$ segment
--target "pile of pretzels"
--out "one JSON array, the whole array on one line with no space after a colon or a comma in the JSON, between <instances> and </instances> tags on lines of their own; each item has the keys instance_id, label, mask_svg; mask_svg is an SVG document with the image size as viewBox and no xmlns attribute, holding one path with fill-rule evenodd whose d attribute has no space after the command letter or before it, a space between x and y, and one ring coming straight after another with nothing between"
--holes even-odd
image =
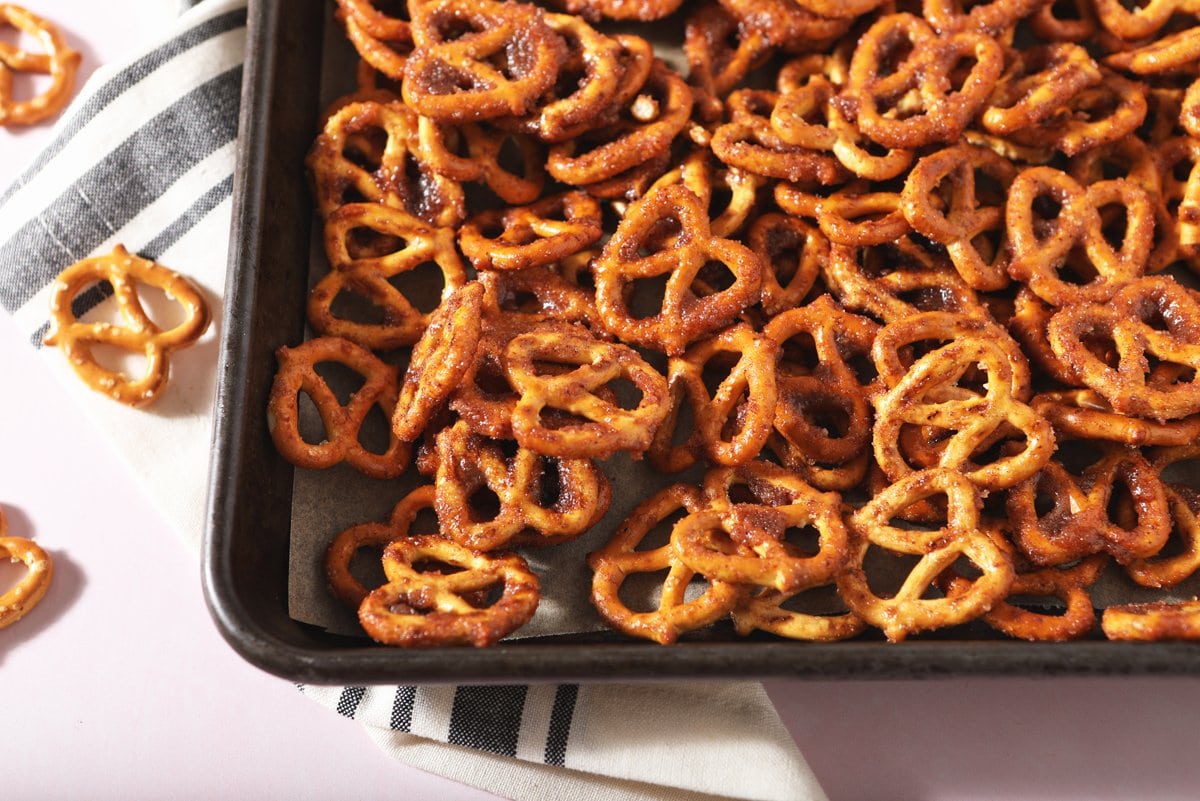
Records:
<instances>
[{"instance_id":1,"label":"pile of pretzels","mask_svg":"<svg viewBox=\"0 0 1200 801\"><path fill-rule=\"evenodd\" d=\"M312 339L281 351L269 412L276 447L293 464L315 470L343 462L385 483L416 470L424 484L398 502L389 521L363 523L336 534L325 557L330 586L380 644L490 646L532 619L540 583L519 552L593 534L591 603L614 630L665 644L724 619L737 631L819 642L881 635L890 641L973 622L1027 640L1200 638L1200 606L1178 590L1200 567L1200 493L1182 481L1200 446L1200 130L1200 2L1157 0L1131 10L1115 0L973 2L854 0L590 1L411 0L407 5L338 0L336 16L359 55L358 90L328 107L307 160L329 265L307 299ZM605 466L620 454L679 479L642 500L614 532L594 531L614 496ZM1161 600L1096 609L1090 590L1106 570L1127 585L1166 591ZM382 550L383 585L366 587L350 571L353 554L366 547ZM342 400L316 368L337 361L363 378ZM325 429L318 443L300 433L299 396L312 398ZM365 446L360 428L375 409L391 422L387 445ZM634 602L625 584L637 573L656 585L652 602ZM422 509L437 513L437 535L409 533ZM649 39L683 53L677 69Z\"/></svg>"}]
</instances>

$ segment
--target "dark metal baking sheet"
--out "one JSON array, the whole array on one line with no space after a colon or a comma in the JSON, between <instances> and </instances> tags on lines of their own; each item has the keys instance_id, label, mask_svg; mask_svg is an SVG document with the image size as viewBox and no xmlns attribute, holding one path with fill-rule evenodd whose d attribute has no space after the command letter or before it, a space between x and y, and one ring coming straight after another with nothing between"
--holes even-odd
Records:
<instances>
[{"instance_id":1,"label":"dark metal baking sheet","mask_svg":"<svg viewBox=\"0 0 1200 801\"><path fill-rule=\"evenodd\" d=\"M275 348L301 340L312 217L310 198L302 166L319 111L320 47L329 9L319 0L251 0L248 44L231 241L211 469L209 513L202 555L204 593L218 629L236 651L256 666L277 675L308 683L603 681L710 677L923 678L963 675L1200 674L1200 643L1120 643L1097 640L1058 644L1034 644L1001 639L983 625L970 625L892 645L878 638L827 644L784 642L768 636L739 638L722 625L669 648L608 633L525 639L487 648L404 650L376 646L358 638L334 635L290 619L287 604L289 532L293 468L276 454L267 430L265 407L275 368Z\"/></svg>"}]
</instances>

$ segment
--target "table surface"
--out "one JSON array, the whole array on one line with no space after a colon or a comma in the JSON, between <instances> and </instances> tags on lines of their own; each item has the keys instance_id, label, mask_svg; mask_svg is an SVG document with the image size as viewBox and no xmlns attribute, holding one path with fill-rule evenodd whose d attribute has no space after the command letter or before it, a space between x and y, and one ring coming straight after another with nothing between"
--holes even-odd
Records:
<instances>
[{"instance_id":1,"label":"table surface","mask_svg":"<svg viewBox=\"0 0 1200 801\"><path fill-rule=\"evenodd\" d=\"M0 376L21 376L21 392L0 392L0 499L14 535L31 536L56 556L56 579L42 604L18 625L0 631L0 678L7 688L0 731L4 798L186 798L391 799L402 797L478 801L491 795L409 768L381 752L358 725L304 698L291 683L268 675L242 661L220 638L203 604L196 558L152 507L101 434L87 427L43 361L0 314ZM1200 772L1190 715L1200 710L1200 680L1138 679L961 679L918 682L770 682L767 687L785 722L831 799L1195 799ZM65 33L84 56L83 78L103 62L119 59L153 37L180 6L178 0L28 0L30 10L62 20ZM0 130L0 189L11 181L47 138L49 125L18 131ZM0 588L17 574L0 569Z\"/></svg>"}]
</instances>

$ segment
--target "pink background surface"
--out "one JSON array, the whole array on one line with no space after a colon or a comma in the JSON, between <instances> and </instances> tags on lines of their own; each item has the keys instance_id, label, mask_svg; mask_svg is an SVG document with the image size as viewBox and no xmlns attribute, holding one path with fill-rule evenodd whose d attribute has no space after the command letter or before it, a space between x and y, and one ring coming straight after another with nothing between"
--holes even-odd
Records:
<instances>
[{"instance_id":1,"label":"pink background surface","mask_svg":"<svg viewBox=\"0 0 1200 801\"><path fill-rule=\"evenodd\" d=\"M99 433L88 428L45 365L7 317L0 316L0 498L13 535L33 537L56 557L56 578L43 603L22 622L0 632L1 797L15 801L36 798L374 799L425 798L472 801L493 796L405 767L381 752L357 725L302 697L289 682L267 675L242 661L220 638L203 605L197 560L155 511ZM1193 716L1200 712L1200 681L1192 679L972 679L919 682L769 682L768 689L811 766L832 799L1195 799L1200 772ZM30 10L59 19L75 47L85 53L84 73L135 50L175 13L175 0L41 0ZM47 138L48 126L13 133L0 128L0 188L8 184ZM16 570L0 566L0 588L16 578Z\"/></svg>"}]
</instances>

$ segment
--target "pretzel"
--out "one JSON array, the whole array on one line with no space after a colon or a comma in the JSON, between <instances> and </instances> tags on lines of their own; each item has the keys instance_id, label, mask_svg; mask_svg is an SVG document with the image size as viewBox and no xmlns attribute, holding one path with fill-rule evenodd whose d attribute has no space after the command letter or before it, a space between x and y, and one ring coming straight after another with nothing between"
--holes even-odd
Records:
<instances>
[{"instance_id":1,"label":"pretzel","mask_svg":"<svg viewBox=\"0 0 1200 801\"><path fill-rule=\"evenodd\" d=\"M1070 302L1107 300L1122 283L1137 277L1144 272L1152 245L1154 214L1151 202L1145 191L1130 181L1119 179L1094 183L1085 189L1067 174L1049 167L1031 167L1019 173L1011 184L1005 213L1012 255L1009 271L1014 278L1025 281L1029 289L1051 305L1062 306ZM1126 224L1120 248L1115 250L1104 237L1099 209L1111 202L1124 206ZM1075 246L1083 246L1088 259L1081 272L1086 277L1094 275L1086 284L1073 283L1059 277L1059 270L1072 267L1068 260ZM1050 198L1061 207L1053 220L1038 219L1034 204L1041 198Z\"/></svg>"},{"instance_id":2,"label":"pretzel","mask_svg":"<svg viewBox=\"0 0 1200 801\"><path fill-rule=\"evenodd\" d=\"M1111 640L1134 641L1193 640L1200 639L1200 601L1194 599L1175 603L1165 601L1111 606L1105 609L1101 618L1101 627L1106 637Z\"/></svg>"},{"instance_id":3,"label":"pretzel","mask_svg":"<svg viewBox=\"0 0 1200 801\"><path fill-rule=\"evenodd\" d=\"M923 16L939 33L962 30L980 31L997 36L1044 4L1045 0L994 0L990 2L972 4L969 11L964 10L962 0L923 0Z\"/></svg>"},{"instance_id":4,"label":"pretzel","mask_svg":"<svg viewBox=\"0 0 1200 801\"><path fill-rule=\"evenodd\" d=\"M601 19L653 21L670 16L682 4L682 0L554 0L555 5L560 5L567 11L593 21Z\"/></svg>"},{"instance_id":5,"label":"pretzel","mask_svg":"<svg viewBox=\"0 0 1200 801\"><path fill-rule=\"evenodd\" d=\"M33 124L56 114L65 106L70 97L81 55L69 47L55 25L19 6L11 4L0 4L0 28L10 27L38 41L44 53L31 53L6 42L0 42L0 126ZM13 95L13 72L47 75L50 83L37 95L26 100L18 100Z\"/></svg>"},{"instance_id":6,"label":"pretzel","mask_svg":"<svg viewBox=\"0 0 1200 801\"><path fill-rule=\"evenodd\" d=\"M468 123L455 126L440 124L429 118L421 117L418 123L418 145L421 158L433 172L452 181L481 182L505 203L524 204L536 201L541 195L545 184L544 155L538 143L526 134L489 127L488 123ZM510 142L518 153L520 164L502 163L501 154Z\"/></svg>"},{"instance_id":7,"label":"pretzel","mask_svg":"<svg viewBox=\"0 0 1200 801\"><path fill-rule=\"evenodd\" d=\"M530 321L521 317L512 318L511 314L499 315L497 305L481 326L481 336L476 348L475 365L462 379L450 398L449 406L473 432L494 439L513 440L512 416L519 396L507 374L505 354L508 344L517 336L532 330ZM506 282L517 276L522 273L487 274L481 282L487 289L489 282L485 279L495 276ZM551 324L541 322L536 326L554 328ZM485 306L492 302L485 296Z\"/></svg>"},{"instance_id":8,"label":"pretzel","mask_svg":"<svg viewBox=\"0 0 1200 801\"><path fill-rule=\"evenodd\" d=\"M981 503L976 486L954 470L935 469L913 473L883 490L847 520L854 539L848 568L837 577L838 590L851 610L868 623L881 629L889 641L898 643L914 633L962 623L985 614L1007 595L1015 576L1011 558L978 528L978 508ZM891 552L921 557L891 598L880 597L870 588L863 562L871 544ZM948 497L947 523L935 533L891 526L886 523L906 507L940 493ZM925 598L926 590L942 572L964 556L981 572L969 589L952 598Z\"/></svg>"},{"instance_id":9,"label":"pretzel","mask_svg":"<svg viewBox=\"0 0 1200 801\"><path fill-rule=\"evenodd\" d=\"M667 412L667 388L665 380L631 348L595 339L583 329L575 332L546 331L519 335L509 342L505 352L506 373L520 396L511 416L514 436L523 446L542 454L573 458L590 457L605 458L619 451L642 452L649 446L652 436ZM632 383L640 394L632 408L625 408L620 398L607 399L595 394L618 378ZM574 420L556 425L552 412L565 412ZM567 371L560 374L546 373L544 365L563 365Z\"/></svg>"},{"instance_id":10,"label":"pretzel","mask_svg":"<svg viewBox=\"0 0 1200 801\"><path fill-rule=\"evenodd\" d=\"M1054 426L1057 435L1062 439L1071 438L1110 441L1132 446L1169 446L1190 444L1200 439L1200 415L1193 415L1169 422L1161 422L1132 417L1115 412L1102 396L1090 389L1077 389L1041 393L1031 400L1031 406Z\"/></svg>"},{"instance_id":11,"label":"pretzel","mask_svg":"<svg viewBox=\"0 0 1200 801\"><path fill-rule=\"evenodd\" d=\"M1145 38L1156 34L1168 21L1175 12L1183 10L1190 5L1189 0L1151 0L1132 9L1127 8L1118 0L1094 0L1095 11L1099 19L1106 29L1122 39L1133 40Z\"/></svg>"},{"instance_id":12,"label":"pretzel","mask_svg":"<svg viewBox=\"0 0 1200 801\"><path fill-rule=\"evenodd\" d=\"M422 335L430 321L430 315L418 306L419 293L412 283L398 285L397 278L432 263L440 272L440 302L466 283L466 270L455 248L453 232L444 228L431 228L415 222L408 214L378 203L355 203L341 206L329 216L324 228L325 248L332 270L320 279L310 292L307 303L307 318L318 334L345 338L372 350L386 350L415 343ZM379 319L341 313L340 306L347 296L357 297L380 311Z\"/></svg>"},{"instance_id":13,"label":"pretzel","mask_svg":"<svg viewBox=\"0 0 1200 801\"><path fill-rule=\"evenodd\" d=\"M312 469L328 468L343 461L358 471L373 478L386 479L398 477L408 465L411 449L390 432L386 449L381 452L369 450L358 438L369 413L377 406L390 421L394 412L397 394L397 369L379 359L366 349L348 340L331 336L307 341L293 348L283 347L276 352L279 367L271 387L268 405L269 430L276 447L282 456L295 466ZM364 378L363 384L342 405L333 389L315 368L325 362L339 363ZM313 402L324 428L324 439L316 444L306 441L300 429L299 393L305 393Z\"/></svg>"},{"instance_id":14,"label":"pretzel","mask_svg":"<svg viewBox=\"0 0 1200 801\"><path fill-rule=\"evenodd\" d=\"M793 593L829 582L842 566L848 555L848 537L840 516L840 499L833 495L806 498L806 502L779 506L736 504L724 510L711 509L698 511L683 518L672 528L671 545L677 558L688 567L709 579L771 588L783 593ZM819 531L818 553L810 556L784 538L786 529L813 526Z\"/></svg>"},{"instance_id":15,"label":"pretzel","mask_svg":"<svg viewBox=\"0 0 1200 801\"><path fill-rule=\"evenodd\" d=\"M597 306L604 328L626 341L660 350L674 356L681 355L689 343L723 328L759 297L763 267L752 251L737 242L712 236L707 215L699 199L682 185L670 185L654 191L631 205L594 265ZM659 312L651 316L634 316L626 292L635 280L666 276L667 283ZM734 276L730 286L710 294L698 295L691 286L709 260L721 262ZM664 225L677 221L680 233L665 248L644 257L637 253Z\"/></svg>"},{"instance_id":16,"label":"pretzel","mask_svg":"<svg viewBox=\"0 0 1200 801\"><path fill-rule=\"evenodd\" d=\"M675 469L701 455L717 465L735 465L745 463L757 455L769 435L776 412L775 345L770 339L757 334L745 323L728 328L716 337L696 343L682 356L669 361L668 383L677 402L687 401L691 407L694 429L683 449L690 452L691 460L678 457L665 460ZM674 430L678 409L676 403L656 433L653 446L662 446ZM705 382L706 373L717 370L724 377L711 393Z\"/></svg>"},{"instance_id":17,"label":"pretzel","mask_svg":"<svg viewBox=\"0 0 1200 801\"><path fill-rule=\"evenodd\" d=\"M584 186L612 179L666 151L676 136L687 124L693 104L692 93L685 81L662 62L656 59L645 83L634 97L620 104L620 116L615 122L583 134L575 139L551 146L546 163L547 172L556 180L575 186Z\"/></svg>"},{"instance_id":18,"label":"pretzel","mask_svg":"<svg viewBox=\"0 0 1200 801\"><path fill-rule=\"evenodd\" d=\"M1040 39L1056 42L1084 42L1093 39L1096 35L1099 23L1091 0L1071 0L1065 4L1061 2L1044 4L1027 18L1031 29ZM1058 10L1067 12L1061 17L1055 15Z\"/></svg>"},{"instance_id":19,"label":"pretzel","mask_svg":"<svg viewBox=\"0 0 1200 801\"><path fill-rule=\"evenodd\" d=\"M982 616L982 620L994 629L1012 637L1030 641L1059 642L1079 639L1090 633L1095 626L1096 616L1088 589L1097 579L1107 563L1105 556L1092 556L1068 568L1051 568L1028 572L1017 572L1008 596L1048 596L1058 598L1065 606L1061 612L1023 608L1008 600L1002 600ZM971 582L950 571L943 574L939 585L952 599L969 586Z\"/></svg>"},{"instance_id":20,"label":"pretzel","mask_svg":"<svg viewBox=\"0 0 1200 801\"><path fill-rule=\"evenodd\" d=\"M661 490L636 506L604 546L587 557L593 576L590 600L604 621L621 632L665 644L675 643L681 634L707 625L727 615L738 601L741 591L737 585L717 580L709 581L702 594L689 599L684 596L696 573L681 562L669 542L654 548L639 548L655 528L679 511L693 513L702 510L700 491L683 484L675 484ZM656 573L667 571L656 607L646 611L635 611L619 595L622 585L631 574Z\"/></svg>"},{"instance_id":21,"label":"pretzel","mask_svg":"<svg viewBox=\"0 0 1200 801\"><path fill-rule=\"evenodd\" d=\"M371 590L363 585L351 572L351 561L360 550L374 547L380 552L392 541L409 536L410 528L421 511L434 509L434 486L424 485L413 490L396 503L386 523L371 522L354 525L339 532L327 546L324 557L324 568L329 590L338 600L356 610Z\"/></svg>"},{"instance_id":22,"label":"pretzel","mask_svg":"<svg viewBox=\"0 0 1200 801\"><path fill-rule=\"evenodd\" d=\"M1058 462L1052 460L1041 471L1013 488L1007 497L1007 508L1014 528L1013 541L1033 565L1048 566L1064 564L1094 553L1107 552L1122 564L1156 554L1169 536L1171 527L1163 485L1149 463L1134 450L1109 446L1100 451L1101 458L1086 468L1077 480ZM1133 505L1134 520L1113 520L1109 504L1118 481L1126 488ZM1053 502L1053 507L1045 513L1040 513L1039 497Z\"/></svg>"},{"instance_id":23,"label":"pretzel","mask_svg":"<svg viewBox=\"0 0 1200 801\"><path fill-rule=\"evenodd\" d=\"M1192 66L1200 59L1200 27L1194 27L1170 34L1141 47L1109 55L1105 60L1108 65L1139 75L1151 75L1171 72Z\"/></svg>"},{"instance_id":24,"label":"pretzel","mask_svg":"<svg viewBox=\"0 0 1200 801\"><path fill-rule=\"evenodd\" d=\"M966 283L974 289L988 291L1002 289L1009 283L1006 271L1008 259L1004 247L995 248L988 258L981 254L977 242L986 232L998 230L1003 244L1004 212L1002 208L1003 200L1016 172L1009 161L988 150L968 145L956 145L926 156L919 160L908 175L900 199L900 209L908 223L919 233L945 246L951 261ZM978 196L976 178L978 172L995 183L1001 196L990 198L992 204L984 205Z\"/></svg>"},{"instance_id":25,"label":"pretzel","mask_svg":"<svg viewBox=\"0 0 1200 801\"><path fill-rule=\"evenodd\" d=\"M723 98L755 68L768 58L772 49L761 32L743 28L738 18L731 14L715 0L709 0L691 11L686 18L684 29L683 51L689 67L688 82L695 88L697 111L705 120L717 120L723 112Z\"/></svg>"},{"instance_id":26,"label":"pretzel","mask_svg":"<svg viewBox=\"0 0 1200 801\"><path fill-rule=\"evenodd\" d=\"M473 371L481 332L481 314L484 290L481 284L472 282L453 293L431 316L429 325L414 347L398 395L392 419L392 431L398 439L410 442L418 438L433 417L444 405L463 379Z\"/></svg>"},{"instance_id":27,"label":"pretzel","mask_svg":"<svg viewBox=\"0 0 1200 801\"><path fill-rule=\"evenodd\" d=\"M1103 78L1100 83L1077 93L1051 117L1038 126L1033 126L1014 132L1009 136L1019 145L1038 147L1051 146L1069 156L1075 156L1089 149L1113 143L1134 132L1144 121L1148 112L1145 84L1128 80L1108 70L1102 70Z\"/></svg>"},{"instance_id":28,"label":"pretzel","mask_svg":"<svg viewBox=\"0 0 1200 801\"><path fill-rule=\"evenodd\" d=\"M980 122L988 132L1002 136L1036 125L1052 115L1079 92L1100 82L1103 76L1098 66L1083 47L1071 43L1062 42L1025 49L1016 54L1014 66L999 84L980 117Z\"/></svg>"},{"instance_id":29,"label":"pretzel","mask_svg":"<svg viewBox=\"0 0 1200 801\"><path fill-rule=\"evenodd\" d=\"M438 433L435 442L435 505L443 534L461 545L481 552L524 544L549 544L574 538L594 525L607 510L612 492L605 474L588 459L545 458L521 446L510 457L508 444L472 433L466 424L460 421ZM493 498L497 508L476 509L473 503L478 492Z\"/></svg>"},{"instance_id":30,"label":"pretzel","mask_svg":"<svg viewBox=\"0 0 1200 801\"><path fill-rule=\"evenodd\" d=\"M1171 537L1160 551L1165 552L1170 551L1170 555L1159 554L1129 561L1124 566L1127 576L1138 585L1156 588L1174 587L1190 578L1200 567L1200 522L1197 518L1197 498L1187 487L1174 487L1164 483L1164 491L1171 517ZM1181 545L1178 551L1171 547L1171 539L1177 539Z\"/></svg>"},{"instance_id":31,"label":"pretzel","mask_svg":"<svg viewBox=\"0 0 1200 801\"><path fill-rule=\"evenodd\" d=\"M709 210L711 232L718 237L733 237L741 230L758 204L758 192L766 183L766 179L754 173L735 167L715 167L709 151L697 149L682 158L678 166L660 176L649 188L649 192L674 184L681 184L691 191ZM620 204L619 210L623 215L629 204Z\"/></svg>"},{"instance_id":32,"label":"pretzel","mask_svg":"<svg viewBox=\"0 0 1200 801\"><path fill-rule=\"evenodd\" d=\"M483 211L468 220L459 233L459 245L477 270L516 270L553 263L582 251L597 241L602 234L600 206L585 193L576 191L545 197L531 205L515 208Z\"/></svg>"},{"instance_id":33,"label":"pretzel","mask_svg":"<svg viewBox=\"0 0 1200 801\"><path fill-rule=\"evenodd\" d=\"M918 359L895 386L873 400L876 411L873 439L875 458L889 479L896 481L916 471L902 449L903 426L926 426L946 433L935 460L938 467L956 469L972 482L986 489L1000 489L1012 486L1035 474L1049 459L1055 447L1051 425L1013 395L1013 371L1006 351L983 337L962 337ZM1006 452L984 465L975 460L995 444L995 437L1006 438L1010 428L1024 437L1025 443L1016 452ZM977 394L959 384L966 372L977 367L987 375L984 394Z\"/></svg>"},{"instance_id":34,"label":"pretzel","mask_svg":"<svg viewBox=\"0 0 1200 801\"><path fill-rule=\"evenodd\" d=\"M726 102L734 109L732 119L715 130L710 143L713 153L723 162L763 176L796 182L813 181L823 184L839 183L845 176L845 170L833 154L787 142L771 123L781 95L767 90L739 89L732 94Z\"/></svg>"},{"instance_id":35,"label":"pretzel","mask_svg":"<svg viewBox=\"0 0 1200 801\"><path fill-rule=\"evenodd\" d=\"M860 131L871 140L889 148L914 148L938 142L953 143L983 106L1000 76L1003 68L1003 55L999 44L989 36L972 32L961 32L939 37L922 19L909 14L891 14L880 18L862 36L851 60L847 85L835 102L840 104L848 117L854 119ZM950 87L949 71L963 58L972 58L975 63L957 91ZM901 118L889 114L895 101L917 89L916 111ZM885 72L885 65L895 52L901 40L911 43L911 51L890 75Z\"/></svg>"},{"instance_id":36,"label":"pretzel","mask_svg":"<svg viewBox=\"0 0 1200 801\"><path fill-rule=\"evenodd\" d=\"M388 583L367 595L359 608L359 620L365 631L376 641L388 645L408 647L459 645L488 646L508 635L532 618L540 600L539 582L524 560L516 554L481 554L436 536L414 536L395 540L385 548L382 563ZM470 601L483 591L502 586L500 597L491 605L481 608ZM438 565L431 569L421 567L430 562ZM442 573L441 565L451 568L448 572Z\"/></svg>"},{"instance_id":37,"label":"pretzel","mask_svg":"<svg viewBox=\"0 0 1200 801\"><path fill-rule=\"evenodd\" d=\"M43 343L61 349L74 372L91 388L117 401L134 406L146 405L156 399L166 387L170 371L169 358L174 351L190 346L204 333L210 321L210 313L200 290L187 278L155 262L137 257L118 244L109 254L83 259L66 268L54 281L50 303L51 327ZM106 281L111 288L121 317L120 324L101 321L88 323L77 319L73 305L84 289ZM183 309L183 320L165 331L146 314L138 292L138 283L160 290ZM104 366L93 355L94 346L108 346L146 357L144 371L138 378Z\"/></svg>"},{"instance_id":38,"label":"pretzel","mask_svg":"<svg viewBox=\"0 0 1200 801\"><path fill-rule=\"evenodd\" d=\"M775 436L771 445L783 463L813 484L824 489L846 490L859 482L865 470L871 427L871 409L859 377L848 363L869 353L878 328L872 321L847 312L824 294L811 304L778 314L766 327L763 335L779 349L776 380L779 400L774 415ZM811 351L805 344L811 340Z\"/></svg>"},{"instance_id":39,"label":"pretzel","mask_svg":"<svg viewBox=\"0 0 1200 801\"><path fill-rule=\"evenodd\" d=\"M759 258L763 266L761 301L764 313L773 315L798 306L813 288L829 250L828 241L819 230L792 216L778 213L767 213L755 220L746 237L747 243Z\"/></svg>"},{"instance_id":40,"label":"pretzel","mask_svg":"<svg viewBox=\"0 0 1200 801\"><path fill-rule=\"evenodd\" d=\"M627 77L621 64L622 46L617 40L599 33L580 18L562 14L546 14L545 19L548 26L564 40L567 46L566 60L560 69L558 80L525 118L516 123L518 129L551 143L569 140L602 123L612 114L621 87L620 82Z\"/></svg>"},{"instance_id":41,"label":"pretzel","mask_svg":"<svg viewBox=\"0 0 1200 801\"><path fill-rule=\"evenodd\" d=\"M565 43L547 24L542 10L531 4L490 0L433 0L413 7L412 35L416 46L405 64L403 95L406 103L417 113L440 122L471 122L507 115L521 116L532 108L540 96L554 84L566 53Z\"/></svg>"},{"instance_id":42,"label":"pretzel","mask_svg":"<svg viewBox=\"0 0 1200 801\"><path fill-rule=\"evenodd\" d=\"M371 0L337 0L337 16L345 27L347 37L366 65L394 80L402 80L405 62L413 44L410 26L407 20L394 17L378 9Z\"/></svg>"},{"instance_id":43,"label":"pretzel","mask_svg":"<svg viewBox=\"0 0 1200 801\"><path fill-rule=\"evenodd\" d=\"M1200 342L1194 329L1200 305L1194 294L1168 277L1146 277L1125 284L1106 304L1077 304L1058 311L1049 323L1048 336L1053 352L1077 371L1082 381L1103 397L1116 412L1159 420L1176 420L1200 413L1200 376L1187 377L1200 366ZM1111 364L1090 351L1085 341L1098 338L1112 343L1115 356ZM1150 369L1149 358L1165 363L1163 369Z\"/></svg>"},{"instance_id":44,"label":"pretzel","mask_svg":"<svg viewBox=\"0 0 1200 801\"><path fill-rule=\"evenodd\" d=\"M368 101L348 103L329 117L305 159L313 179L319 214L327 219L339 206L359 201L380 203L402 211L421 223L438 226L457 225L465 215L464 198L461 186L434 171L422 157L419 146L417 116L403 104ZM411 178L414 172L420 177L414 182Z\"/></svg>"},{"instance_id":45,"label":"pretzel","mask_svg":"<svg viewBox=\"0 0 1200 801\"><path fill-rule=\"evenodd\" d=\"M1013 310L1007 322L1007 328L1012 336L1020 345L1029 362L1039 368L1042 373L1055 381L1068 386L1077 386L1082 383L1076 371L1057 357L1046 339L1046 330L1050 320L1056 310L1023 285L1016 293Z\"/></svg>"},{"instance_id":46,"label":"pretzel","mask_svg":"<svg viewBox=\"0 0 1200 801\"><path fill-rule=\"evenodd\" d=\"M814 13L793 0L720 0L721 4L740 20L741 26L748 31L762 35L770 46L803 52L808 51L820 52L833 40L847 32L854 21L851 17L835 18Z\"/></svg>"},{"instance_id":47,"label":"pretzel","mask_svg":"<svg viewBox=\"0 0 1200 801\"><path fill-rule=\"evenodd\" d=\"M10 561L25 563L25 573L17 582L0 595L0 628L4 628L18 621L27 614L42 600L52 581L54 571L53 558L33 541L26 538L9 536L6 517L0 509L0 555L7 556Z\"/></svg>"}]
</instances>

